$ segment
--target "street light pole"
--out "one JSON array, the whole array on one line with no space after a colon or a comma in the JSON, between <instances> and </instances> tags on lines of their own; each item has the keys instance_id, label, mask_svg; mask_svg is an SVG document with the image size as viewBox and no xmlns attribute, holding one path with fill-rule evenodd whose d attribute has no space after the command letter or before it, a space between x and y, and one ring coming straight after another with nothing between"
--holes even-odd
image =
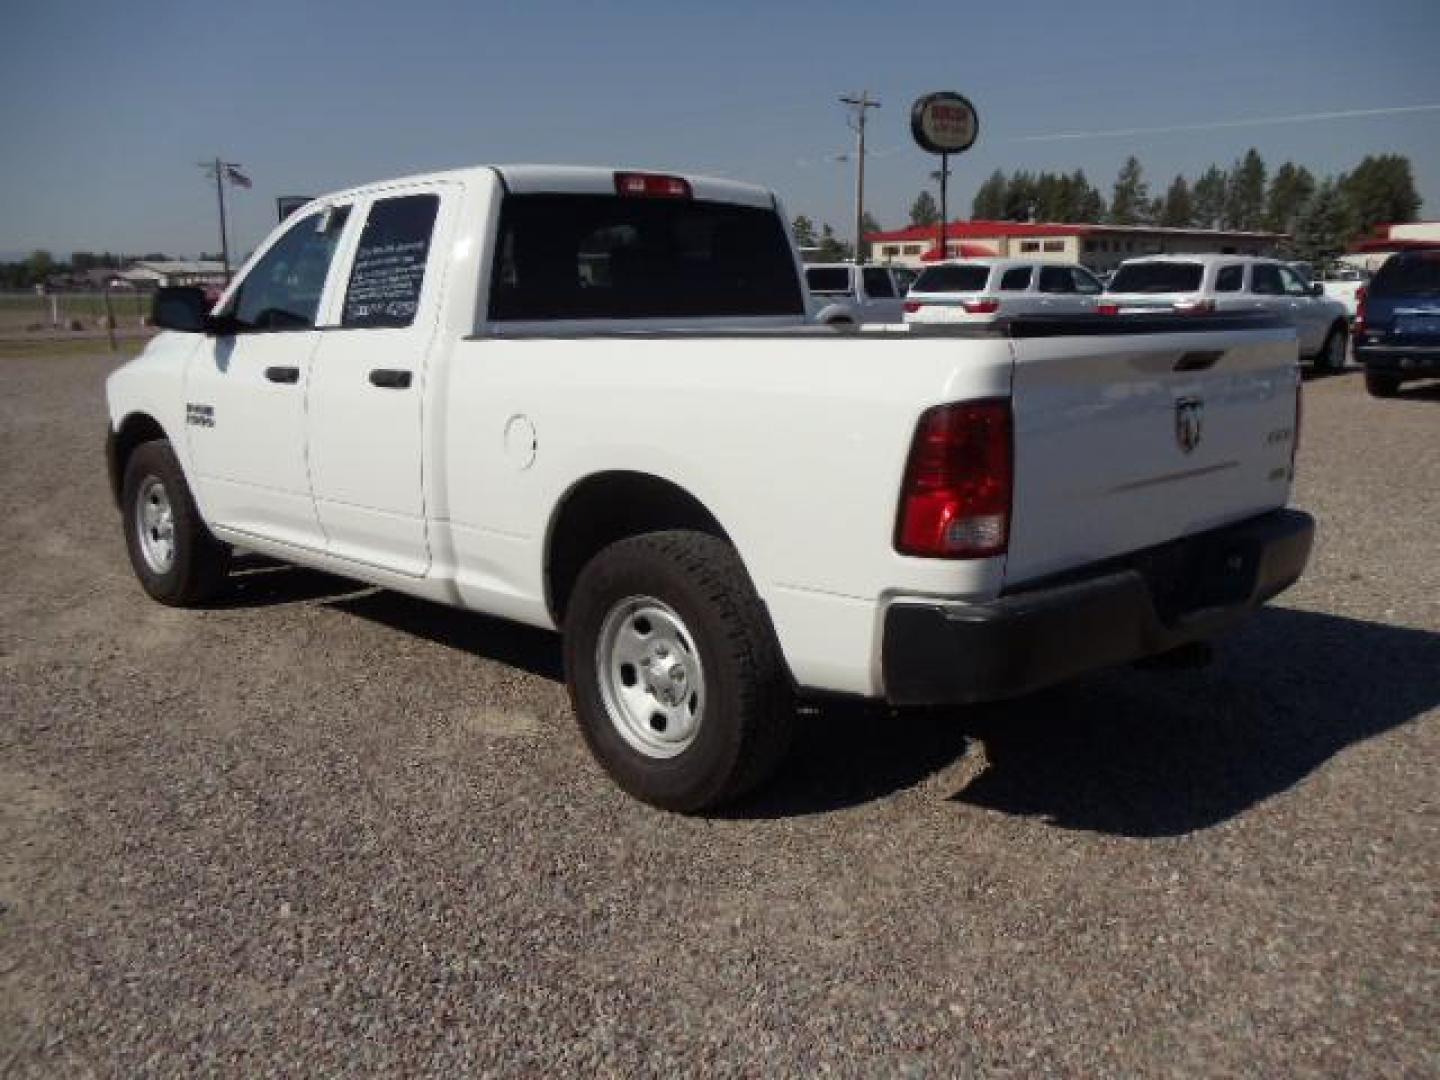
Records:
<instances>
[{"instance_id":1,"label":"street light pole","mask_svg":"<svg viewBox=\"0 0 1440 1080\"><path fill-rule=\"evenodd\" d=\"M868 109L881 107L881 102L869 98L866 89L857 97L853 95L842 96L839 101L852 109L853 119L852 127L857 136L857 165L854 256L857 264L863 263L864 174L865 164L865 132Z\"/></svg>"},{"instance_id":2,"label":"street light pole","mask_svg":"<svg viewBox=\"0 0 1440 1080\"><path fill-rule=\"evenodd\" d=\"M230 267L223 182L223 172L222 163L217 156L213 163L218 203L222 261L224 280L228 284L230 277Z\"/></svg>"}]
</instances>

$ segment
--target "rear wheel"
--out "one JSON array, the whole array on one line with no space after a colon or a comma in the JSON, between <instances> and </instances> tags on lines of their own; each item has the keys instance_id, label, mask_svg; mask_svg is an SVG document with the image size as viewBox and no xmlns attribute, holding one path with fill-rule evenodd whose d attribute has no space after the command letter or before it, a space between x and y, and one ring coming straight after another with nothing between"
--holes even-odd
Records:
<instances>
[{"instance_id":1,"label":"rear wheel","mask_svg":"<svg viewBox=\"0 0 1440 1080\"><path fill-rule=\"evenodd\" d=\"M211 598L223 587L232 552L209 532L198 512L182 470L169 443L161 440L143 443L132 454L125 468L121 501L124 531L132 566L145 591L156 600L172 606L191 606Z\"/></svg>"},{"instance_id":2,"label":"rear wheel","mask_svg":"<svg viewBox=\"0 0 1440 1080\"><path fill-rule=\"evenodd\" d=\"M795 717L790 682L766 615L734 550L722 540L700 533L669 530L623 540L602 551L581 571L566 618L564 647L567 684L581 732L597 760L624 790L648 803L673 811L694 812L738 798L768 777L785 753Z\"/></svg>"},{"instance_id":3,"label":"rear wheel","mask_svg":"<svg viewBox=\"0 0 1440 1080\"><path fill-rule=\"evenodd\" d=\"M1315 362L1317 369L1326 372L1338 372L1344 369L1348 351L1348 331L1344 325L1336 323L1331 329Z\"/></svg>"},{"instance_id":4,"label":"rear wheel","mask_svg":"<svg viewBox=\"0 0 1440 1080\"><path fill-rule=\"evenodd\" d=\"M1366 388L1370 395L1379 398L1390 398L1396 395L1402 382L1398 377L1368 372L1365 376Z\"/></svg>"}]
</instances>

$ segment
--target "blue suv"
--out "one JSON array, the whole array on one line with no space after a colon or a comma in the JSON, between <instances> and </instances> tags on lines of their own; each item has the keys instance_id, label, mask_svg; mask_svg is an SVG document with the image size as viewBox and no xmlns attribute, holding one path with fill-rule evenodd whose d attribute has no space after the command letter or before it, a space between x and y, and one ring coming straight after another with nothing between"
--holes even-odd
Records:
<instances>
[{"instance_id":1,"label":"blue suv","mask_svg":"<svg viewBox=\"0 0 1440 1080\"><path fill-rule=\"evenodd\" d=\"M1367 390L1376 397L1393 397L1403 381L1440 376L1440 249L1398 253L1387 260L1370 283L1360 302L1355 333L1355 356L1364 365Z\"/></svg>"}]
</instances>

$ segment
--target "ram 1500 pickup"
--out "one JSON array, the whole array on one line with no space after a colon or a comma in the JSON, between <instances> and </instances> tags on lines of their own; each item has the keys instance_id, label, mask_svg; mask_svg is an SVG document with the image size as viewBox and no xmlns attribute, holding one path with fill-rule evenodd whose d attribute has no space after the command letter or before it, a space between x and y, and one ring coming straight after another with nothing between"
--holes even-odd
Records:
<instances>
[{"instance_id":1,"label":"ram 1500 pickup","mask_svg":"<svg viewBox=\"0 0 1440 1080\"><path fill-rule=\"evenodd\" d=\"M108 379L108 465L133 568L145 590L163 604L196 605L221 589L235 547L562 633L566 679L581 732L597 758L624 790L661 807L691 812L736 797L764 779L784 752L799 696L833 692L903 704L996 700L1207 638L1297 580L1310 552L1312 519L1288 509L1299 418L1296 331L1263 315L1019 318L989 326L837 331L807 324L802 272L779 200L768 190L723 180L599 168L483 167L371 185L320 198L281 224L211 308L196 291L163 290L154 305L163 333Z\"/></svg>"}]
</instances>

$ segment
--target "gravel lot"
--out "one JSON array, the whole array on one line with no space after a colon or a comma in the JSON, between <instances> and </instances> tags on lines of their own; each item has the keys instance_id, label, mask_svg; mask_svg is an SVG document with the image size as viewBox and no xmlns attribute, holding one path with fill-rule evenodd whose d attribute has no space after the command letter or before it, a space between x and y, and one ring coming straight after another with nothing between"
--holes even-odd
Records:
<instances>
[{"instance_id":1,"label":"gravel lot","mask_svg":"<svg viewBox=\"0 0 1440 1080\"><path fill-rule=\"evenodd\" d=\"M1435 1075L1440 1060L1440 390L1374 402L1354 374L1308 383L1299 503L1320 517L1321 535L1309 577L1222 645L1206 670L1107 672L1005 708L900 714L831 706L812 718L784 775L762 796L720 819L668 817L623 797L587 758L565 704L556 639L311 573L252 564L227 607L181 613L148 602L132 579L103 477L101 380L111 360L74 356L0 360L0 1076L235 1074L729 1074L1184 1073Z\"/></svg>"}]
</instances>

